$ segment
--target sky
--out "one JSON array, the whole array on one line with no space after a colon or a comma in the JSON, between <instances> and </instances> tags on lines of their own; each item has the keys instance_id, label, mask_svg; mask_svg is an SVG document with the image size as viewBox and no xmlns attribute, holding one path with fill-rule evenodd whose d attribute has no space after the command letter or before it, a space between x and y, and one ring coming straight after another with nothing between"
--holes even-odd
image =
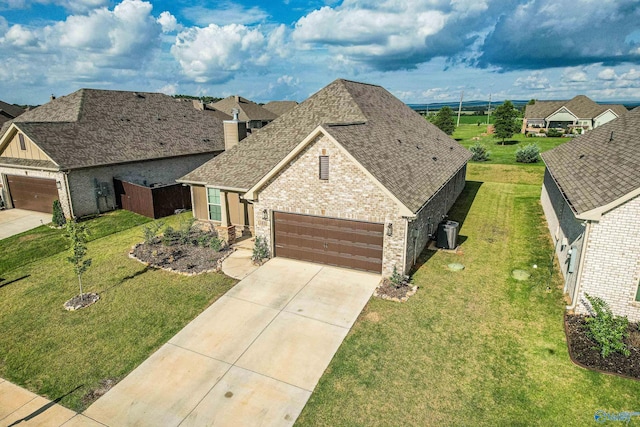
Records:
<instances>
[{"instance_id":1,"label":"sky","mask_svg":"<svg viewBox=\"0 0 640 427\"><path fill-rule=\"evenodd\" d=\"M381 85L408 104L455 101L463 93L466 100L543 99L568 99L581 93L599 101L640 101L640 0L268 0L218 1L180 0L164 1L118 0L0 0L0 100L12 103L36 105L83 88L93 88L226 97L235 93L258 102L287 99L301 101L339 77Z\"/></svg>"}]
</instances>

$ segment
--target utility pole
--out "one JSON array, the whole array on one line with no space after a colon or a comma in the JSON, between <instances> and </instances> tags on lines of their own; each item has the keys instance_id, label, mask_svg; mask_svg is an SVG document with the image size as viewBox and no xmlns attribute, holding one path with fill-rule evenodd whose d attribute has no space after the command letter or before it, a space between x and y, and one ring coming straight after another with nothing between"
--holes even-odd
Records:
<instances>
[{"instance_id":1,"label":"utility pole","mask_svg":"<svg viewBox=\"0 0 640 427\"><path fill-rule=\"evenodd\" d=\"M459 127L460 121L461 110L462 106L464 90L463 92L462 90L461 94L459 106L457 119L457 123L456 127Z\"/></svg>"},{"instance_id":2,"label":"utility pole","mask_svg":"<svg viewBox=\"0 0 640 427\"><path fill-rule=\"evenodd\" d=\"M489 100L488 109L487 113L488 115L487 121L487 125L489 125L491 110L491 95L490 93Z\"/></svg>"}]
</instances>

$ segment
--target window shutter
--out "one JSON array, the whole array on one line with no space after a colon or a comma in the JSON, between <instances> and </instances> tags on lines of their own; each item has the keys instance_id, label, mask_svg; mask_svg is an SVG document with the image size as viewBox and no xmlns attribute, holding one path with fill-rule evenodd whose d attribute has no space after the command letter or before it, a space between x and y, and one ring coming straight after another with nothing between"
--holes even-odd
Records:
<instances>
[{"instance_id":1,"label":"window shutter","mask_svg":"<svg viewBox=\"0 0 640 427\"><path fill-rule=\"evenodd\" d=\"M329 156L319 156L319 178L322 180L328 180L329 178Z\"/></svg>"},{"instance_id":2,"label":"window shutter","mask_svg":"<svg viewBox=\"0 0 640 427\"><path fill-rule=\"evenodd\" d=\"M24 151L26 151L26 146L25 142L24 135L20 133L19 135L18 133L19 139L20 149Z\"/></svg>"}]
</instances>

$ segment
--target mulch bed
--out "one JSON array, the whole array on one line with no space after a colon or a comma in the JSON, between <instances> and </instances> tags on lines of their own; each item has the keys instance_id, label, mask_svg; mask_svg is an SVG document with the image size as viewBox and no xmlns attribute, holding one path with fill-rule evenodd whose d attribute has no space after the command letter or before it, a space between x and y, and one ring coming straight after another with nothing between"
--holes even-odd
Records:
<instances>
[{"instance_id":1,"label":"mulch bed","mask_svg":"<svg viewBox=\"0 0 640 427\"><path fill-rule=\"evenodd\" d=\"M408 298L415 294L417 290L417 286L413 286L408 283L398 286L392 282L388 278L384 278L380 285L379 285L374 292L374 296L393 301L400 302L404 302L408 300Z\"/></svg>"},{"instance_id":2,"label":"mulch bed","mask_svg":"<svg viewBox=\"0 0 640 427\"><path fill-rule=\"evenodd\" d=\"M195 274L210 271L215 271L219 269L220 265L220 260L224 259L230 252L228 248L221 251L216 251L208 247L204 247L188 244L174 244L170 246L166 246L158 239L150 244L144 243L136 245L132 251L132 256L141 261L155 267L186 273Z\"/></svg>"},{"instance_id":3,"label":"mulch bed","mask_svg":"<svg viewBox=\"0 0 640 427\"><path fill-rule=\"evenodd\" d=\"M64 303L64 308L68 311L74 311L91 306L98 301L100 297L97 293L83 293L82 295L78 295L72 298Z\"/></svg>"},{"instance_id":4,"label":"mulch bed","mask_svg":"<svg viewBox=\"0 0 640 427\"><path fill-rule=\"evenodd\" d=\"M580 366L597 371L616 375L637 380L640 379L640 333L638 330L638 325L634 323L629 323L629 329L630 333L625 341L631 353L629 357L623 355L618 353L612 353L606 359L602 357L600 352L596 347L596 343L587 336L586 331L586 327L585 316L577 315L566 315L565 320L565 328L570 356L573 361Z\"/></svg>"}]
</instances>

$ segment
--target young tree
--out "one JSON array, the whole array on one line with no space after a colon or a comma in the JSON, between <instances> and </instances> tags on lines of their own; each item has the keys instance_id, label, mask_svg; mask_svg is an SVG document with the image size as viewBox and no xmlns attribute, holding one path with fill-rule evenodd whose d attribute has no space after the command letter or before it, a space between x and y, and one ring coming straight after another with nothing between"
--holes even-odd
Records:
<instances>
[{"instance_id":1,"label":"young tree","mask_svg":"<svg viewBox=\"0 0 640 427\"><path fill-rule=\"evenodd\" d=\"M444 132L448 135L452 135L455 129L455 126L453 117L453 113L450 107L446 106L443 106L434 117L433 123Z\"/></svg>"},{"instance_id":2,"label":"young tree","mask_svg":"<svg viewBox=\"0 0 640 427\"><path fill-rule=\"evenodd\" d=\"M71 246L69 250L70 255L67 259L70 264L72 264L75 274L78 276L80 292L80 297L83 298L82 276L91 265L92 259L86 259L86 254L87 250L86 243L87 232L85 227L70 219L66 224L66 233L71 242Z\"/></svg>"},{"instance_id":3,"label":"young tree","mask_svg":"<svg viewBox=\"0 0 640 427\"><path fill-rule=\"evenodd\" d=\"M502 146L506 138L512 137L519 127L516 118L518 117L518 113L511 101L507 100L495 110L494 114L495 132L494 137L502 139Z\"/></svg>"}]
</instances>

